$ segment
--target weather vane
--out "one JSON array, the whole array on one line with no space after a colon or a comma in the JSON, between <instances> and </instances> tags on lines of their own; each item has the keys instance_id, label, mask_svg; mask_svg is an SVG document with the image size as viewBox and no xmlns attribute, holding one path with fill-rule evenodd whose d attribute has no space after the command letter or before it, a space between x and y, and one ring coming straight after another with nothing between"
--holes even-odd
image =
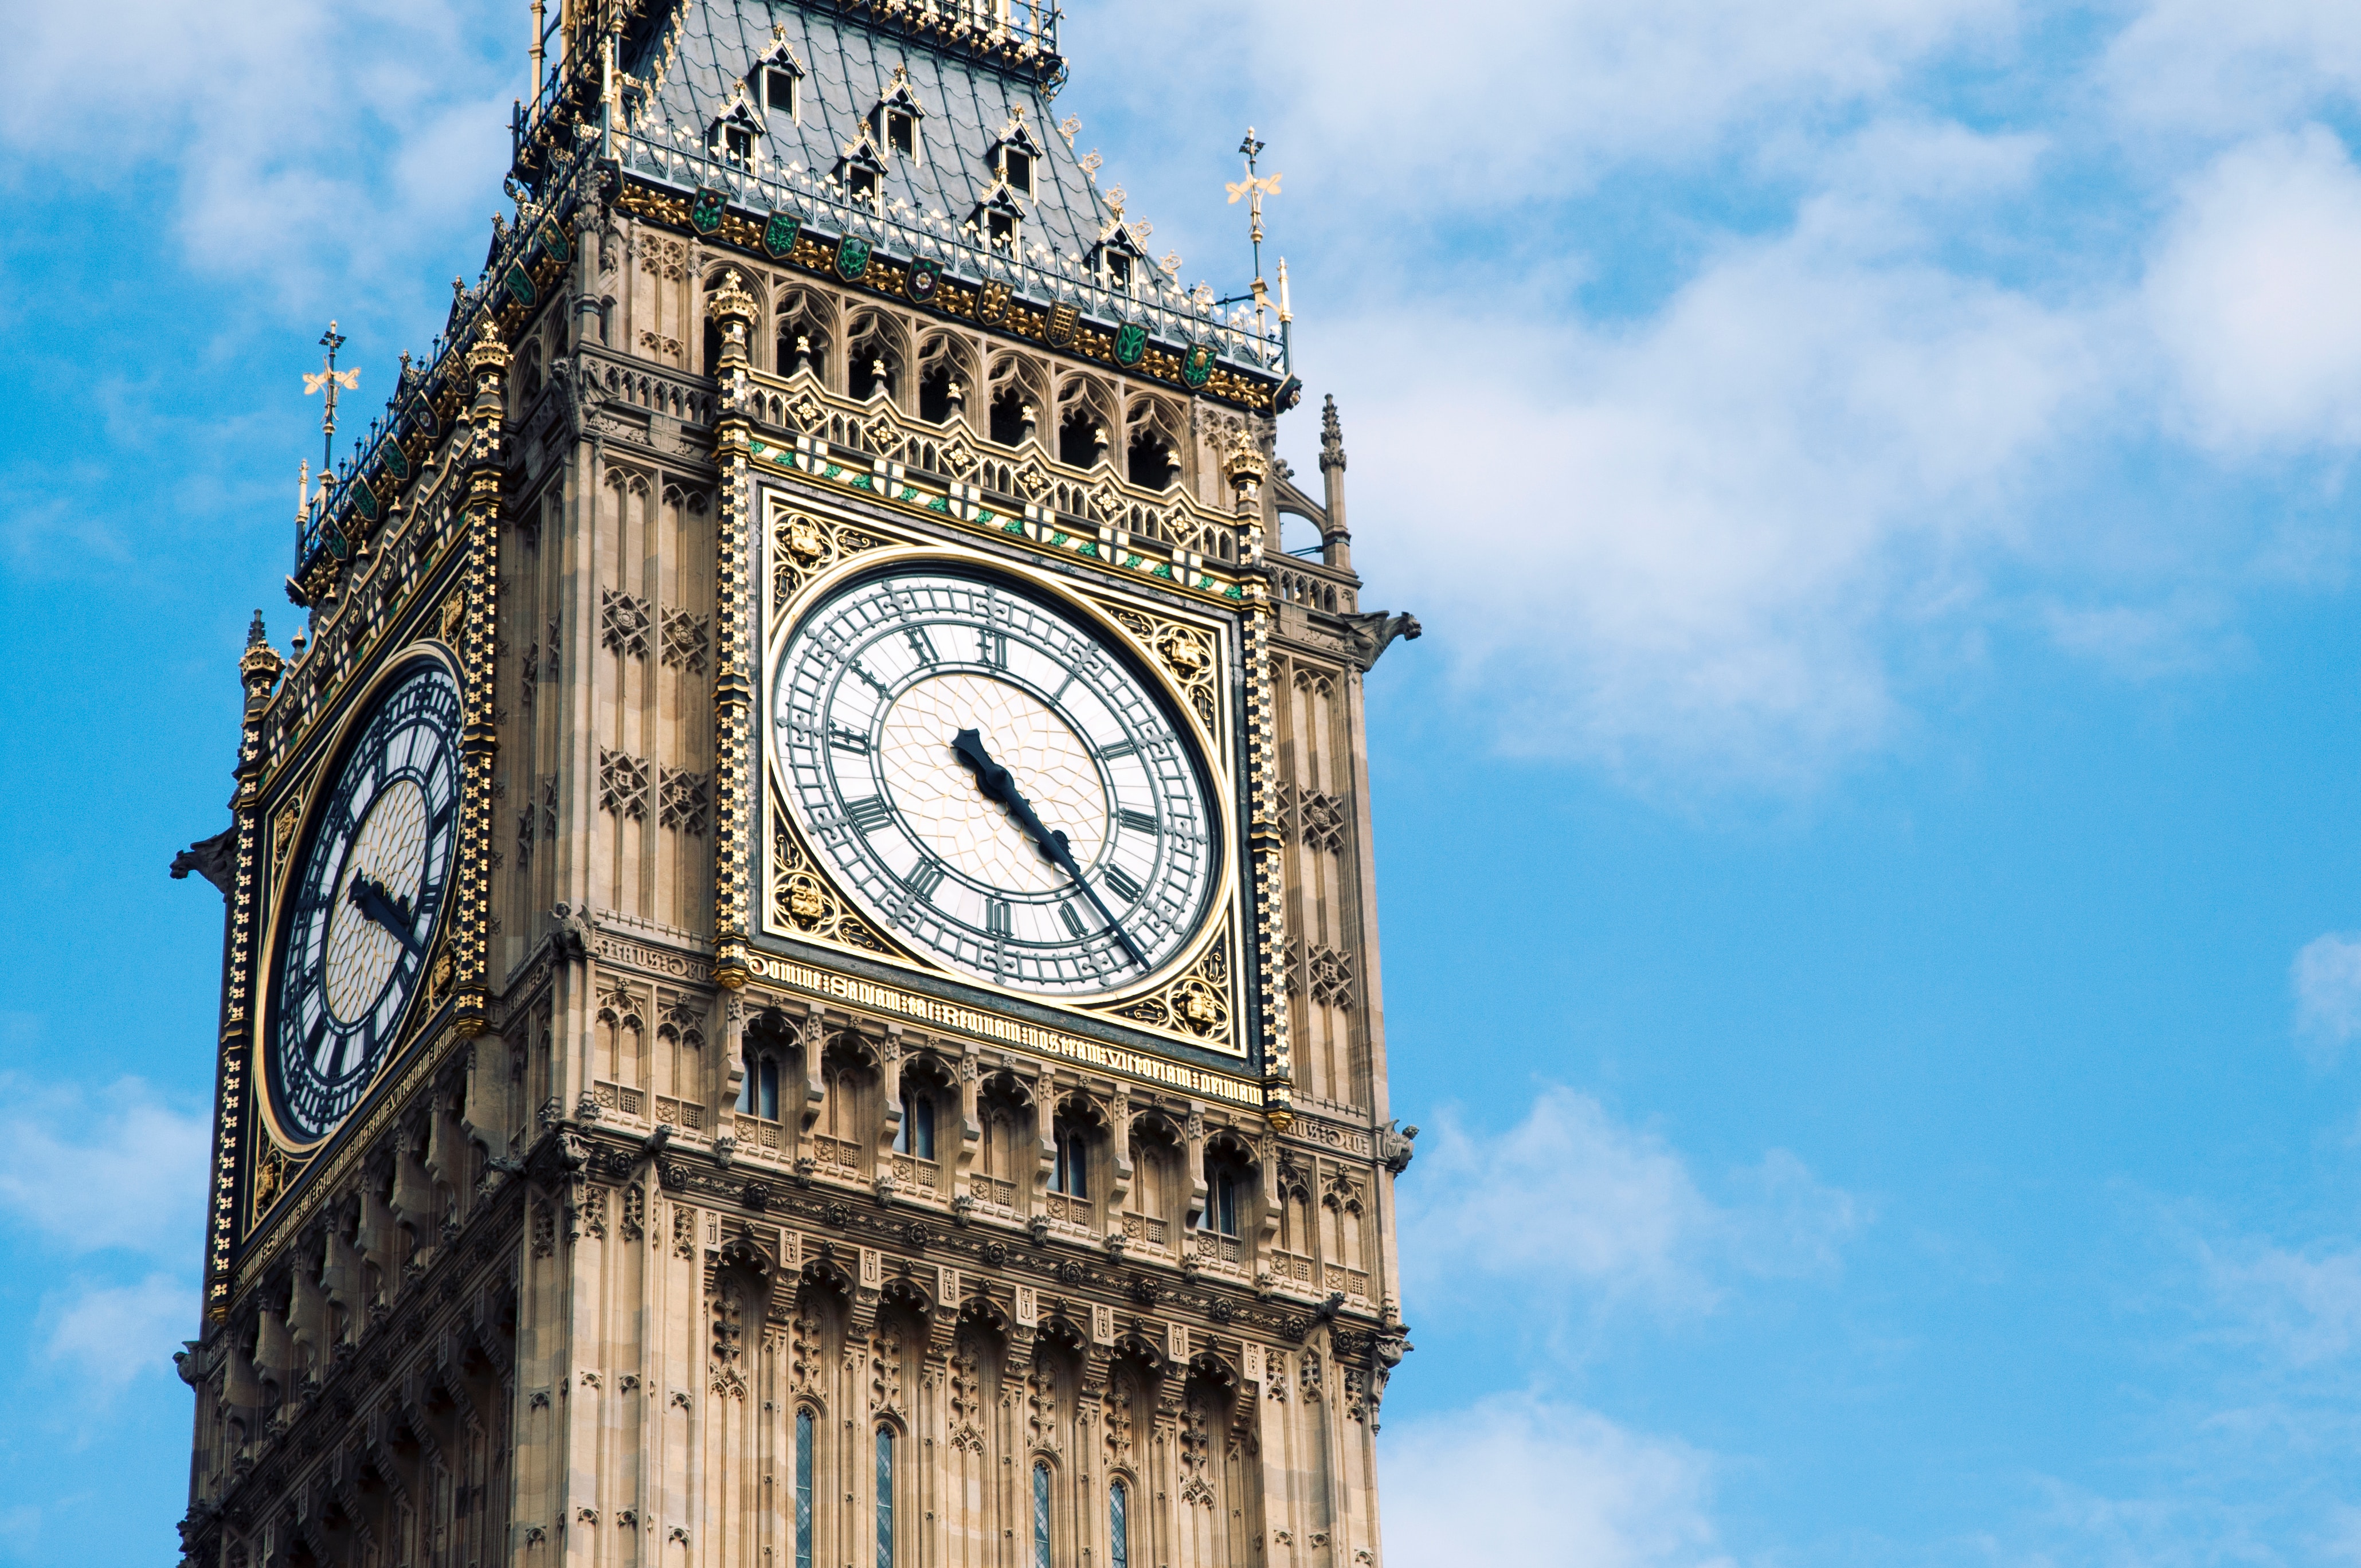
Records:
<instances>
[{"instance_id":1,"label":"weather vane","mask_svg":"<svg viewBox=\"0 0 2361 1568\"><path fill-rule=\"evenodd\" d=\"M1246 180L1225 184L1229 204L1236 204L1242 197L1248 198L1254 272L1250 293L1255 304L1257 337L1266 336L1264 319L1268 304L1268 290L1260 270L1259 247L1264 236L1262 222L1262 197L1279 195L1282 174L1277 170L1269 177L1258 177L1256 160L1266 147L1250 126L1238 149L1246 159ZM1279 261L1279 313L1284 347L1291 315L1287 296L1287 280L1284 258Z\"/></svg>"},{"instance_id":2,"label":"weather vane","mask_svg":"<svg viewBox=\"0 0 2361 1568\"><path fill-rule=\"evenodd\" d=\"M324 369L316 374L305 372L303 378L306 396L324 389L323 477L326 476L331 466L338 389L357 389L360 369L357 367L340 371L335 367L335 353L347 339L337 331L337 324L333 319L320 342L327 350Z\"/></svg>"}]
</instances>

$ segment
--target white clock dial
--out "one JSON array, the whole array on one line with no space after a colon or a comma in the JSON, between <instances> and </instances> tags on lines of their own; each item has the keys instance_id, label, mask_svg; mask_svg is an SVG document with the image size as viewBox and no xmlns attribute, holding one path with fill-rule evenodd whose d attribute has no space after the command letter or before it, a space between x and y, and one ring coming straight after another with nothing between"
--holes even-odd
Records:
<instances>
[{"instance_id":1,"label":"white clock dial","mask_svg":"<svg viewBox=\"0 0 2361 1568\"><path fill-rule=\"evenodd\" d=\"M1217 835L1204 768L1171 712L1133 664L1077 616L1003 580L934 568L870 577L838 592L803 620L778 657L772 693L774 745L796 821L858 905L908 943L967 974L1028 992L1085 995L1119 990L1148 978L1202 926L1213 889ZM1062 834L1063 864L1045 840Z\"/></svg>"},{"instance_id":2,"label":"white clock dial","mask_svg":"<svg viewBox=\"0 0 2361 1568\"><path fill-rule=\"evenodd\" d=\"M417 985L446 896L456 838L459 774L460 700L456 683L441 665L425 662L397 679L377 698L348 747L295 864L285 899L268 1037L268 1079L280 1123L299 1142L324 1138L356 1106L389 1055Z\"/></svg>"}]
</instances>

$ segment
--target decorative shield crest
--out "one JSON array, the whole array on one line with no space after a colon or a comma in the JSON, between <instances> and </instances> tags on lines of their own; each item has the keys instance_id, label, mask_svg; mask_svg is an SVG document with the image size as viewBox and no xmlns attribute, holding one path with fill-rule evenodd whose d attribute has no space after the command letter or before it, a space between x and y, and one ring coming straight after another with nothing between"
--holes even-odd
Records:
<instances>
[{"instance_id":1,"label":"decorative shield crest","mask_svg":"<svg viewBox=\"0 0 2361 1568\"><path fill-rule=\"evenodd\" d=\"M1049 341L1055 346L1065 346L1072 341L1079 314L1077 308L1070 303L1061 302L1052 307L1049 319L1048 333Z\"/></svg>"},{"instance_id":2,"label":"decorative shield crest","mask_svg":"<svg viewBox=\"0 0 2361 1568\"><path fill-rule=\"evenodd\" d=\"M1139 323L1123 324L1115 335L1114 351L1116 363L1126 368L1137 366L1144 356L1148 342L1148 330Z\"/></svg>"},{"instance_id":3,"label":"decorative shield crest","mask_svg":"<svg viewBox=\"0 0 2361 1568\"><path fill-rule=\"evenodd\" d=\"M570 262L573 253L570 242L560 227L555 222L544 225L536 236L537 243L542 250L561 263Z\"/></svg>"},{"instance_id":4,"label":"decorative shield crest","mask_svg":"<svg viewBox=\"0 0 2361 1568\"><path fill-rule=\"evenodd\" d=\"M408 414L430 438L439 433L440 423L423 389L414 393L406 406Z\"/></svg>"},{"instance_id":5,"label":"decorative shield crest","mask_svg":"<svg viewBox=\"0 0 2361 1568\"><path fill-rule=\"evenodd\" d=\"M939 282L941 272L940 263L930 259L919 258L912 262L906 285L908 295L915 301L923 302L929 300L936 291Z\"/></svg>"},{"instance_id":6,"label":"decorative shield crest","mask_svg":"<svg viewBox=\"0 0 2361 1568\"><path fill-rule=\"evenodd\" d=\"M379 516L379 500L374 489L366 478L356 479L350 488L355 510L370 521L375 521Z\"/></svg>"},{"instance_id":7,"label":"decorative shield crest","mask_svg":"<svg viewBox=\"0 0 2361 1568\"><path fill-rule=\"evenodd\" d=\"M412 471L411 465L398 440L388 440L381 450L383 466L397 479L408 479Z\"/></svg>"},{"instance_id":8,"label":"decorative shield crest","mask_svg":"<svg viewBox=\"0 0 2361 1568\"><path fill-rule=\"evenodd\" d=\"M985 283L982 291L977 308L978 318L988 323L997 323L1005 316L1010 297L1010 288L1004 282L994 281Z\"/></svg>"},{"instance_id":9,"label":"decorative shield crest","mask_svg":"<svg viewBox=\"0 0 2361 1568\"><path fill-rule=\"evenodd\" d=\"M1213 348L1209 345L1198 344L1191 347L1182 361L1180 375L1184 385L1192 389L1201 389L1209 378L1215 357Z\"/></svg>"},{"instance_id":10,"label":"decorative shield crest","mask_svg":"<svg viewBox=\"0 0 2361 1568\"><path fill-rule=\"evenodd\" d=\"M724 214L726 198L720 191L712 188L699 187L695 193L689 214L691 225L700 235L710 235L719 226Z\"/></svg>"},{"instance_id":11,"label":"decorative shield crest","mask_svg":"<svg viewBox=\"0 0 2361 1568\"><path fill-rule=\"evenodd\" d=\"M835 268L840 278L847 281L858 280L865 274L872 250L871 241L851 235L846 235L840 238L835 257Z\"/></svg>"},{"instance_id":12,"label":"decorative shield crest","mask_svg":"<svg viewBox=\"0 0 2361 1568\"><path fill-rule=\"evenodd\" d=\"M530 306L534 302L537 291L530 277L521 265L511 265L505 273L504 281L506 289L521 305Z\"/></svg>"},{"instance_id":13,"label":"decorative shield crest","mask_svg":"<svg viewBox=\"0 0 2361 1568\"><path fill-rule=\"evenodd\" d=\"M763 233L763 244L765 250L774 259L785 260L790 257L799 238L801 220L798 216L774 211L768 217Z\"/></svg>"}]
</instances>

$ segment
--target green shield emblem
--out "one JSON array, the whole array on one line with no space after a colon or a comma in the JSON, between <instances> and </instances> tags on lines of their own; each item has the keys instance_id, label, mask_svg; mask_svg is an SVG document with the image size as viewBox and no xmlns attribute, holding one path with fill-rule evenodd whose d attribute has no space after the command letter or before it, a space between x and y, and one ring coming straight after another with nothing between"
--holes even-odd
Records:
<instances>
[{"instance_id":1,"label":"green shield emblem","mask_svg":"<svg viewBox=\"0 0 2361 1568\"><path fill-rule=\"evenodd\" d=\"M865 273L873 247L868 240L846 234L840 241L835 258L835 268L840 276L847 281L857 280Z\"/></svg>"},{"instance_id":2,"label":"green shield emblem","mask_svg":"<svg viewBox=\"0 0 2361 1568\"><path fill-rule=\"evenodd\" d=\"M721 191L701 187L696 192L689 215L692 225L700 235L710 235L719 226L724 213L725 198Z\"/></svg>"},{"instance_id":3,"label":"green shield emblem","mask_svg":"<svg viewBox=\"0 0 2361 1568\"><path fill-rule=\"evenodd\" d=\"M570 262L573 254L570 243L561 228L555 222L544 225L537 235L537 242L544 252L561 263Z\"/></svg>"},{"instance_id":4,"label":"green shield emblem","mask_svg":"<svg viewBox=\"0 0 2361 1568\"><path fill-rule=\"evenodd\" d=\"M397 440L389 440L382 448L382 460L386 470L397 479L408 479L412 471L408 458Z\"/></svg>"},{"instance_id":5,"label":"green shield emblem","mask_svg":"<svg viewBox=\"0 0 2361 1568\"><path fill-rule=\"evenodd\" d=\"M370 521L375 521L379 515L379 501L374 490L366 478L357 478L351 484L350 490L355 510Z\"/></svg>"},{"instance_id":6,"label":"green shield emblem","mask_svg":"<svg viewBox=\"0 0 2361 1568\"><path fill-rule=\"evenodd\" d=\"M790 257L799 238L801 220L796 215L774 211L768 217L763 230L763 244L766 252L774 259L785 260Z\"/></svg>"},{"instance_id":7,"label":"green shield emblem","mask_svg":"<svg viewBox=\"0 0 2361 1568\"><path fill-rule=\"evenodd\" d=\"M535 302L537 291L530 277L521 265L511 265L505 273L504 283L508 292L515 298L520 304L529 307Z\"/></svg>"},{"instance_id":8,"label":"green shield emblem","mask_svg":"<svg viewBox=\"0 0 2361 1568\"><path fill-rule=\"evenodd\" d=\"M1214 362L1214 353L1210 345L1200 344L1191 346L1183 359L1180 375L1184 385L1192 389L1201 389L1209 378Z\"/></svg>"},{"instance_id":9,"label":"green shield emblem","mask_svg":"<svg viewBox=\"0 0 2361 1568\"><path fill-rule=\"evenodd\" d=\"M1119 329L1115 338L1115 356L1117 363L1126 368L1137 366L1144 356L1148 340L1148 328L1137 323L1126 324Z\"/></svg>"}]
</instances>

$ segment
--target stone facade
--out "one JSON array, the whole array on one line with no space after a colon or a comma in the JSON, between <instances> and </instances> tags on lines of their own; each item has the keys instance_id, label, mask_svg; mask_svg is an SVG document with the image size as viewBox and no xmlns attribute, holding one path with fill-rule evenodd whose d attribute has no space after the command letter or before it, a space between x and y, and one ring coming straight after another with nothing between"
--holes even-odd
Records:
<instances>
[{"instance_id":1,"label":"stone facade","mask_svg":"<svg viewBox=\"0 0 2361 1568\"><path fill-rule=\"evenodd\" d=\"M610 73L656 81L665 6L605 6L519 130L522 203L437 347L306 522L293 593L311 615L291 659L255 637L233 826L192 860L229 900L206 1323L181 1366L197 1398L186 1558L212 1568L631 1564L1343 1565L1381 1563L1372 1439L1387 1379L1403 1351L1391 1190L1411 1152L1388 1108L1361 681L1414 620L1360 610L1344 515L1345 450L1330 405L1316 500L1271 455L1273 421L1295 392L1268 344L1125 338L1086 294L1027 293L1023 269L952 258L924 297L888 234L849 268L846 206L808 192L787 244L742 181L635 162ZM830 879L778 802L760 723L777 640L847 564L895 554L1020 574L1070 596L1193 718L1233 822L1224 896L1180 964L1104 1005L1006 993L928 964ZM423 641L449 651L467 708L456 883L401 1036L357 1110L324 1139L298 1146L268 1113L269 986L290 868L372 674ZM1044 124L1055 38L956 29L954 14L879 4L836 16L874 49L1018 80ZM1317 559L1279 550L1282 513L1319 529Z\"/></svg>"}]
</instances>

